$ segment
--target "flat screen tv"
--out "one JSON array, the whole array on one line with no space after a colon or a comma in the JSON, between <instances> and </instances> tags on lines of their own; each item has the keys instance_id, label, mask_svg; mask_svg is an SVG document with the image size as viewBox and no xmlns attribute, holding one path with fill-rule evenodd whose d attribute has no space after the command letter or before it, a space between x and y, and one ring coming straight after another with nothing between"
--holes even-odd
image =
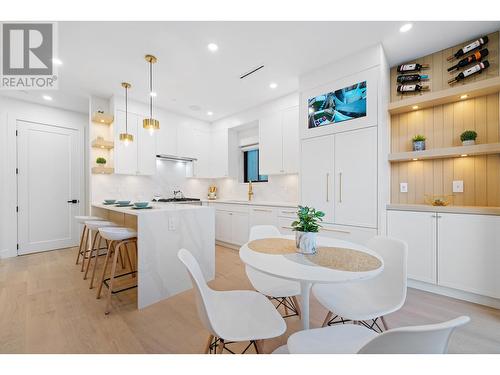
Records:
<instances>
[{"instance_id":1,"label":"flat screen tv","mask_svg":"<svg viewBox=\"0 0 500 375\"><path fill-rule=\"evenodd\" d=\"M366 92L367 88L366 81L362 81L350 86L308 99L308 128L310 129L367 116L366 115Z\"/></svg>"}]
</instances>

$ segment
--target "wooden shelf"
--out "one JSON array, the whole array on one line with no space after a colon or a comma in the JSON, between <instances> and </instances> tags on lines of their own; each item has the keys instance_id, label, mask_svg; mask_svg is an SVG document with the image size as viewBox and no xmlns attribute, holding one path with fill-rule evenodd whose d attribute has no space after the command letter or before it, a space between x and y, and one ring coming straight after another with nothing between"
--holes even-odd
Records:
<instances>
[{"instance_id":1,"label":"wooden shelf","mask_svg":"<svg viewBox=\"0 0 500 375\"><path fill-rule=\"evenodd\" d=\"M109 125L113 123L114 119L113 115L109 114L96 112L92 116L92 121L95 123L106 125Z\"/></svg>"},{"instance_id":2,"label":"wooden shelf","mask_svg":"<svg viewBox=\"0 0 500 375\"><path fill-rule=\"evenodd\" d=\"M106 167L92 167L92 173L95 174L113 174L114 172L114 168Z\"/></svg>"},{"instance_id":3,"label":"wooden shelf","mask_svg":"<svg viewBox=\"0 0 500 375\"><path fill-rule=\"evenodd\" d=\"M91 145L95 148L106 149L113 149L114 147L114 143L113 141L109 141L99 138L93 140Z\"/></svg>"},{"instance_id":4,"label":"wooden shelf","mask_svg":"<svg viewBox=\"0 0 500 375\"><path fill-rule=\"evenodd\" d=\"M389 154L388 160L391 162L403 162L416 159L420 160L433 159L438 159L458 157L465 155L469 156L491 154L500 154L500 143L492 143L488 144L482 144L467 146L462 146L432 149L421 151L417 151L394 153Z\"/></svg>"},{"instance_id":5,"label":"wooden shelf","mask_svg":"<svg viewBox=\"0 0 500 375\"><path fill-rule=\"evenodd\" d=\"M390 103L388 109L390 114L397 114L409 112L418 109L422 109L444 104L461 101L461 95L467 95L467 99L487 95L498 92L500 92L500 77L493 78L471 83L462 84L458 84L448 89L431 92L418 96L414 96L398 101ZM413 108L414 106L418 106L418 108Z\"/></svg>"},{"instance_id":6,"label":"wooden shelf","mask_svg":"<svg viewBox=\"0 0 500 375\"><path fill-rule=\"evenodd\" d=\"M424 204L391 204L393 203L387 205L387 210L407 211L428 212L456 213L469 214L496 215L500 215L500 207L490 206L458 206L453 205L443 206L435 206Z\"/></svg>"}]
</instances>

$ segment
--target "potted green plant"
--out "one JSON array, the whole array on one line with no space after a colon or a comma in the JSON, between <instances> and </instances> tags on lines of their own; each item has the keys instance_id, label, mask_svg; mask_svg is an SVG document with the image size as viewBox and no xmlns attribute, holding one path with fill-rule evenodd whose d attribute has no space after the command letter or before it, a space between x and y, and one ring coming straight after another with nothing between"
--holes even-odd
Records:
<instances>
[{"instance_id":1,"label":"potted green plant","mask_svg":"<svg viewBox=\"0 0 500 375\"><path fill-rule=\"evenodd\" d=\"M96 160L96 164L101 167L104 167L106 163L107 162L105 158L101 157L98 157Z\"/></svg>"},{"instance_id":2,"label":"potted green plant","mask_svg":"<svg viewBox=\"0 0 500 375\"><path fill-rule=\"evenodd\" d=\"M412 138L413 146L413 151L421 151L425 150L425 143L426 137L423 135L417 134Z\"/></svg>"},{"instance_id":3,"label":"potted green plant","mask_svg":"<svg viewBox=\"0 0 500 375\"><path fill-rule=\"evenodd\" d=\"M292 227L296 235L296 245L298 252L306 254L314 254L316 251L317 234L321 226L320 223L325 215L324 212L309 207L299 206L298 208L297 215L298 219L292 223Z\"/></svg>"},{"instance_id":4,"label":"potted green plant","mask_svg":"<svg viewBox=\"0 0 500 375\"><path fill-rule=\"evenodd\" d=\"M473 145L475 144L475 141L477 137L477 132L476 132L473 130L466 130L461 134L460 138L464 146Z\"/></svg>"}]
</instances>

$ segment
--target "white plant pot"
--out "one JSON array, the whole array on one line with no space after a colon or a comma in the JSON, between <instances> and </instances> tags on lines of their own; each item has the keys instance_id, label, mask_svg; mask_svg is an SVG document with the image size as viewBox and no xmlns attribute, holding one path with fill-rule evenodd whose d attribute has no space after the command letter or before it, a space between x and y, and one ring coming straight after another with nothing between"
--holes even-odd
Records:
<instances>
[{"instance_id":1,"label":"white plant pot","mask_svg":"<svg viewBox=\"0 0 500 375\"><path fill-rule=\"evenodd\" d=\"M295 234L296 238L296 242L297 252L304 254L315 254L317 250L317 245L316 247L317 239L317 232L306 232L296 231Z\"/></svg>"},{"instance_id":2,"label":"white plant pot","mask_svg":"<svg viewBox=\"0 0 500 375\"><path fill-rule=\"evenodd\" d=\"M475 145L475 140L467 140L462 142L463 146L466 146Z\"/></svg>"}]
</instances>

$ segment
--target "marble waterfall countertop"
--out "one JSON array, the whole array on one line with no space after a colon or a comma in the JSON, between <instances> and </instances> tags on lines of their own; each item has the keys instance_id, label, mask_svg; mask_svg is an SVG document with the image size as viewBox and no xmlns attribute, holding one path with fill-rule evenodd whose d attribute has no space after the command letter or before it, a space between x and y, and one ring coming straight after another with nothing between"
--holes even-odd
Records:
<instances>
[{"instance_id":1,"label":"marble waterfall countertop","mask_svg":"<svg viewBox=\"0 0 500 375\"><path fill-rule=\"evenodd\" d=\"M285 207L291 207L295 208L299 205L297 202L288 202L266 201L257 201L259 200L254 201L231 199L218 199L212 200L206 199L202 199L202 202L214 203L231 204L236 204L254 206L262 206Z\"/></svg>"},{"instance_id":2,"label":"marble waterfall countertop","mask_svg":"<svg viewBox=\"0 0 500 375\"><path fill-rule=\"evenodd\" d=\"M161 211L179 211L183 210L204 209L208 208L200 205L184 203L158 202L149 202L149 205L153 208L149 209L137 209L132 206L126 207L118 207L114 204L109 205L101 203L96 203L92 204L92 207L133 215L137 215Z\"/></svg>"}]
</instances>

